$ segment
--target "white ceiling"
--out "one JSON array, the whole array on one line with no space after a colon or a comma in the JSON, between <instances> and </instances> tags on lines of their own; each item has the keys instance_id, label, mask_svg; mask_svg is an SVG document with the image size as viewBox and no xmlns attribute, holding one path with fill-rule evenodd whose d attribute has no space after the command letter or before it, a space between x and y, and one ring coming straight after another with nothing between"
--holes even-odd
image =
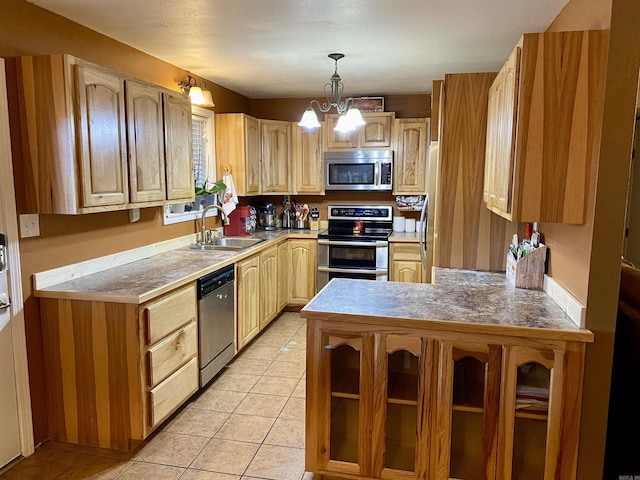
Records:
<instances>
[{"instance_id":1,"label":"white ceiling","mask_svg":"<svg viewBox=\"0 0 640 480\"><path fill-rule=\"evenodd\" d=\"M333 72L334 64L327 54L339 51L347 56L337 64L347 95L370 95L430 93L433 79L442 79L445 73L497 71L523 33L544 31L569 0L29 0L33 3L251 98L321 97L323 85Z\"/></svg>"}]
</instances>

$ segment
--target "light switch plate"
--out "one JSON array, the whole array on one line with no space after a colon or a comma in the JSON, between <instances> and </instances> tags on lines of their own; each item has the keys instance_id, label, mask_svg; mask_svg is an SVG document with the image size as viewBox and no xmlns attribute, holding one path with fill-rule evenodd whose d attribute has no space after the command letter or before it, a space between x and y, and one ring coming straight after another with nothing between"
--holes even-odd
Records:
<instances>
[{"instance_id":1,"label":"light switch plate","mask_svg":"<svg viewBox=\"0 0 640 480\"><path fill-rule=\"evenodd\" d=\"M20 232L20 237L23 238L35 237L40 236L39 223L39 214L19 214Z\"/></svg>"}]
</instances>

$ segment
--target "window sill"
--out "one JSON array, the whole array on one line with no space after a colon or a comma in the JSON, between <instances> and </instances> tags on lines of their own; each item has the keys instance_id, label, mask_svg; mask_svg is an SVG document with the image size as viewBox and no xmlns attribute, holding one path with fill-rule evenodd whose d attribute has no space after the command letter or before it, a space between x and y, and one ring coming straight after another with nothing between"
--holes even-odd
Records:
<instances>
[{"instance_id":1,"label":"window sill","mask_svg":"<svg viewBox=\"0 0 640 480\"><path fill-rule=\"evenodd\" d=\"M201 218L202 214L202 210L197 211L193 211L178 213L169 213L165 207L163 219L163 225L167 225L199 219ZM206 218L212 217L218 215L218 210L214 209L210 209L206 214Z\"/></svg>"}]
</instances>

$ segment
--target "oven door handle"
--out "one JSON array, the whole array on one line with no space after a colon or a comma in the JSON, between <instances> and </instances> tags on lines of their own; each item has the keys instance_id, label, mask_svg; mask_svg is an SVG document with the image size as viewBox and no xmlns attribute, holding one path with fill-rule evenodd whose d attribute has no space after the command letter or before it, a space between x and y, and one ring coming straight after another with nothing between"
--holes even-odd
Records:
<instances>
[{"instance_id":1,"label":"oven door handle","mask_svg":"<svg viewBox=\"0 0 640 480\"><path fill-rule=\"evenodd\" d=\"M386 247L389 243L386 241L339 241L318 239L318 245L342 246L357 247Z\"/></svg>"},{"instance_id":2,"label":"oven door handle","mask_svg":"<svg viewBox=\"0 0 640 480\"><path fill-rule=\"evenodd\" d=\"M347 273L366 274L385 275L389 274L387 269L348 269L344 268L326 267L320 266L316 269L320 272L339 273Z\"/></svg>"}]
</instances>

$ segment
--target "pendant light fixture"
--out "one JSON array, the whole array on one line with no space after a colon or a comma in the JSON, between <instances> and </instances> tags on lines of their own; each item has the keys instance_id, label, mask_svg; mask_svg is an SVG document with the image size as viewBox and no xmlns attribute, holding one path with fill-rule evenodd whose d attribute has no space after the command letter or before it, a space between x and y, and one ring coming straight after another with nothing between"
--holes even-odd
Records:
<instances>
[{"instance_id":1,"label":"pendant light fixture","mask_svg":"<svg viewBox=\"0 0 640 480\"><path fill-rule=\"evenodd\" d=\"M301 121L297 124L303 128L312 129L320 127L316 113L313 107L315 105L320 112L327 113L334 106L337 112L340 116L334 130L344 133L348 133L365 124L360 111L352 105L354 100L351 96L342 101L342 97L344 86L337 71L337 66L338 60L343 59L345 55L341 53L332 53L327 56L335 61L335 70L328 83L325 84L324 89L326 100L322 105L315 99L310 102L310 106L304 111Z\"/></svg>"}]
</instances>

